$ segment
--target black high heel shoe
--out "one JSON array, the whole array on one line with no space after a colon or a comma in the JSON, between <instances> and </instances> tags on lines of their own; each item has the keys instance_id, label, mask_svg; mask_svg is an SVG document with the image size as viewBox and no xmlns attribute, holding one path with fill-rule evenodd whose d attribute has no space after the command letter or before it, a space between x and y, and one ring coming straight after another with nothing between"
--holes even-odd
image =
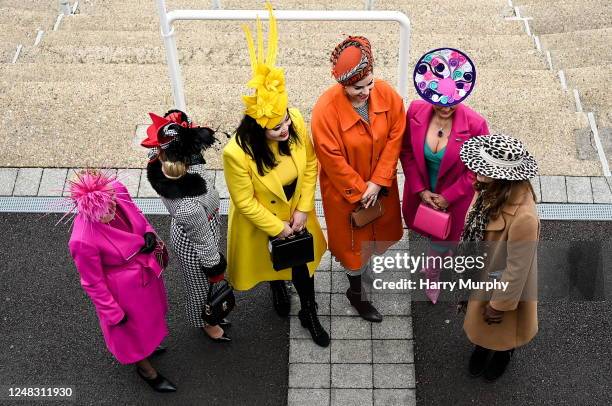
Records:
<instances>
[{"instance_id":1,"label":"black high heel shoe","mask_svg":"<svg viewBox=\"0 0 612 406\"><path fill-rule=\"evenodd\" d=\"M163 345L159 345L154 351L152 354L154 356L156 356L164 353L167 351L167 347Z\"/></svg>"},{"instance_id":2,"label":"black high heel shoe","mask_svg":"<svg viewBox=\"0 0 612 406\"><path fill-rule=\"evenodd\" d=\"M228 334L224 331L222 336L217 338L211 337L202 327L201 331L202 330L206 337L207 337L212 341L216 343L225 343L230 342L233 340L227 335Z\"/></svg>"},{"instance_id":3,"label":"black high heel shoe","mask_svg":"<svg viewBox=\"0 0 612 406\"><path fill-rule=\"evenodd\" d=\"M174 384L167 379L158 372L156 378L150 378L145 375L138 366L136 369L137 374L152 388L157 392L164 393L176 392L177 388Z\"/></svg>"}]
</instances>

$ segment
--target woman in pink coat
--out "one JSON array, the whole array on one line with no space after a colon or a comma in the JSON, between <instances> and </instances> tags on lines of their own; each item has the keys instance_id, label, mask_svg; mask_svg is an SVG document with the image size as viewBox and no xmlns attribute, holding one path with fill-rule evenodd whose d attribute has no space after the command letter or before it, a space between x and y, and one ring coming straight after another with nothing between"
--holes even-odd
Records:
<instances>
[{"instance_id":1,"label":"woman in pink coat","mask_svg":"<svg viewBox=\"0 0 612 406\"><path fill-rule=\"evenodd\" d=\"M424 100L414 100L410 105L406 117L406 126L400 158L405 176L402 210L407 227L418 232L413 226L418 206L422 202L438 210L445 210L450 214L451 222L450 234L444 242L432 243L427 256L450 256L450 250L459 239L462 231L466 213L474 194L473 184L476 176L465 167L458 154L463 143L472 137L489 134L487 123L485 119L467 106L460 104L472 92L476 77L475 67L469 58L460 51L448 48L431 50L421 58L415 68L414 81L417 92ZM423 270L429 280L439 281L440 269L428 268ZM434 304L438 300L439 289L427 289L426 294Z\"/></svg>"},{"instance_id":2,"label":"woman in pink coat","mask_svg":"<svg viewBox=\"0 0 612 406\"><path fill-rule=\"evenodd\" d=\"M108 349L121 364L137 364L136 372L157 392L176 392L176 387L153 368L147 357L156 351L168 332L166 323L167 303L161 264L161 247L156 238L155 231L131 199L124 185L103 173L89 170L77 174L77 179L70 182L70 197L77 212L69 244L70 251L80 276L81 285L95 306L102 332Z\"/></svg>"}]
</instances>

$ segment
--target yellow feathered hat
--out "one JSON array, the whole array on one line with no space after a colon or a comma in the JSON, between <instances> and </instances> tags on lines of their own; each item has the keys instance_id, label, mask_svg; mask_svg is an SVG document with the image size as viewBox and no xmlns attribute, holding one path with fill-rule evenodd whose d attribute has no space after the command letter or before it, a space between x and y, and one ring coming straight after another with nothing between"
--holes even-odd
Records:
<instances>
[{"instance_id":1,"label":"yellow feathered hat","mask_svg":"<svg viewBox=\"0 0 612 406\"><path fill-rule=\"evenodd\" d=\"M246 108L245 114L253 118L263 128L271 129L277 126L285 116L288 104L288 98L285 86L284 70L275 66L278 49L278 35L276 21L271 3L266 2L266 7L269 13L268 49L264 60L264 51L262 23L257 18L257 51L255 47L253 37L247 24L242 26L245 33L249 51L252 74L252 79L246 84L250 88L255 89L255 94L251 96L243 95L242 98Z\"/></svg>"}]
</instances>

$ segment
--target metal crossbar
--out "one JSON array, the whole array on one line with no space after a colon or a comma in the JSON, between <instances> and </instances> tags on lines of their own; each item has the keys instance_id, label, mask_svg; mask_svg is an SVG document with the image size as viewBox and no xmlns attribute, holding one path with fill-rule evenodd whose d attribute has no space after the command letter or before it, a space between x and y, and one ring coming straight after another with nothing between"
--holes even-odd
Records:
<instances>
[{"instance_id":1,"label":"metal crossbar","mask_svg":"<svg viewBox=\"0 0 612 406\"><path fill-rule=\"evenodd\" d=\"M183 83L176 45L173 23L180 20L255 20L259 17L262 21L268 19L267 11L263 10L175 10L168 12L166 9L165 0L157 0L158 12L160 17L161 31L164 42L175 107L187 112ZM343 10L275 10L275 16L277 20L294 21L379 21L398 22L400 26L399 53L397 90L404 100L407 101L408 85L409 51L411 28L410 20L404 13L397 11Z\"/></svg>"}]
</instances>

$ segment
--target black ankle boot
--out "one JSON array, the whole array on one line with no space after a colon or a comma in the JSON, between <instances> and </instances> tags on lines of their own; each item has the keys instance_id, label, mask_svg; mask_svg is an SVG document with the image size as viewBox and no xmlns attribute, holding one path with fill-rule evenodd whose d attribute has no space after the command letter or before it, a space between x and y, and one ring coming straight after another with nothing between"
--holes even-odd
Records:
<instances>
[{"instance_id":1,"label":"black ankle boot","mask_svg":"<svg viewBox=\"0 0 612 406\"><path fill-rule=\"evenodd\" d=\"M317 315L318 305L314 302L310 302L298 312L298 316L302 326L308 329L314 342L321 347L325 347L329 346L330 338L328 334L321 325Z\"/></svg>"},{"instance_id":2,"label":"black ankle boot","mask_svg":"<svg viewBox=\"0 0 612 406\"><path fill-rule=\"evenodd\" d=\"M484 378L490 382L494 381L503 375L509 363L514 352L514 349L506 351L495 351L489 363L484 371Z\"/></svg>"},{"instance_id":3,"label":"black ankle boot","mask_svg":"<svg viewBox=\"0 0 612 406\"><path fill-rule=\"evenodd\" d=\"M469 372L472 377L477 377L481 375L484 371L486 367L491 351L485 348L479 346L475 346L469 361Z\"/></svg>"},{"instance_id":4,"label":"black ankle boot","mask_svg":"<svg viewBox=\"0 0 612 406\"><path fill-rule=\"evenodd\" d=\"M291 299L288 292L284 281L271 281L270 286L272 293L272 299L274 308L278 314L282 317L286 317L289 315L291 308Z\"/></svg>"},{"instance_id":5,"label":"black ankle boot","mask_svg":"<svg viewBox=\"0 0 612 406\"><path fill-rule=\"evenodd\" d=\"M362 296L360 292L355 292L348 288L346 294L347 298L351 304L357 311L362 318L368 321L373 322L381 322L383 317L366 297L362 301Z\"/></svg>"}]
</instances>

